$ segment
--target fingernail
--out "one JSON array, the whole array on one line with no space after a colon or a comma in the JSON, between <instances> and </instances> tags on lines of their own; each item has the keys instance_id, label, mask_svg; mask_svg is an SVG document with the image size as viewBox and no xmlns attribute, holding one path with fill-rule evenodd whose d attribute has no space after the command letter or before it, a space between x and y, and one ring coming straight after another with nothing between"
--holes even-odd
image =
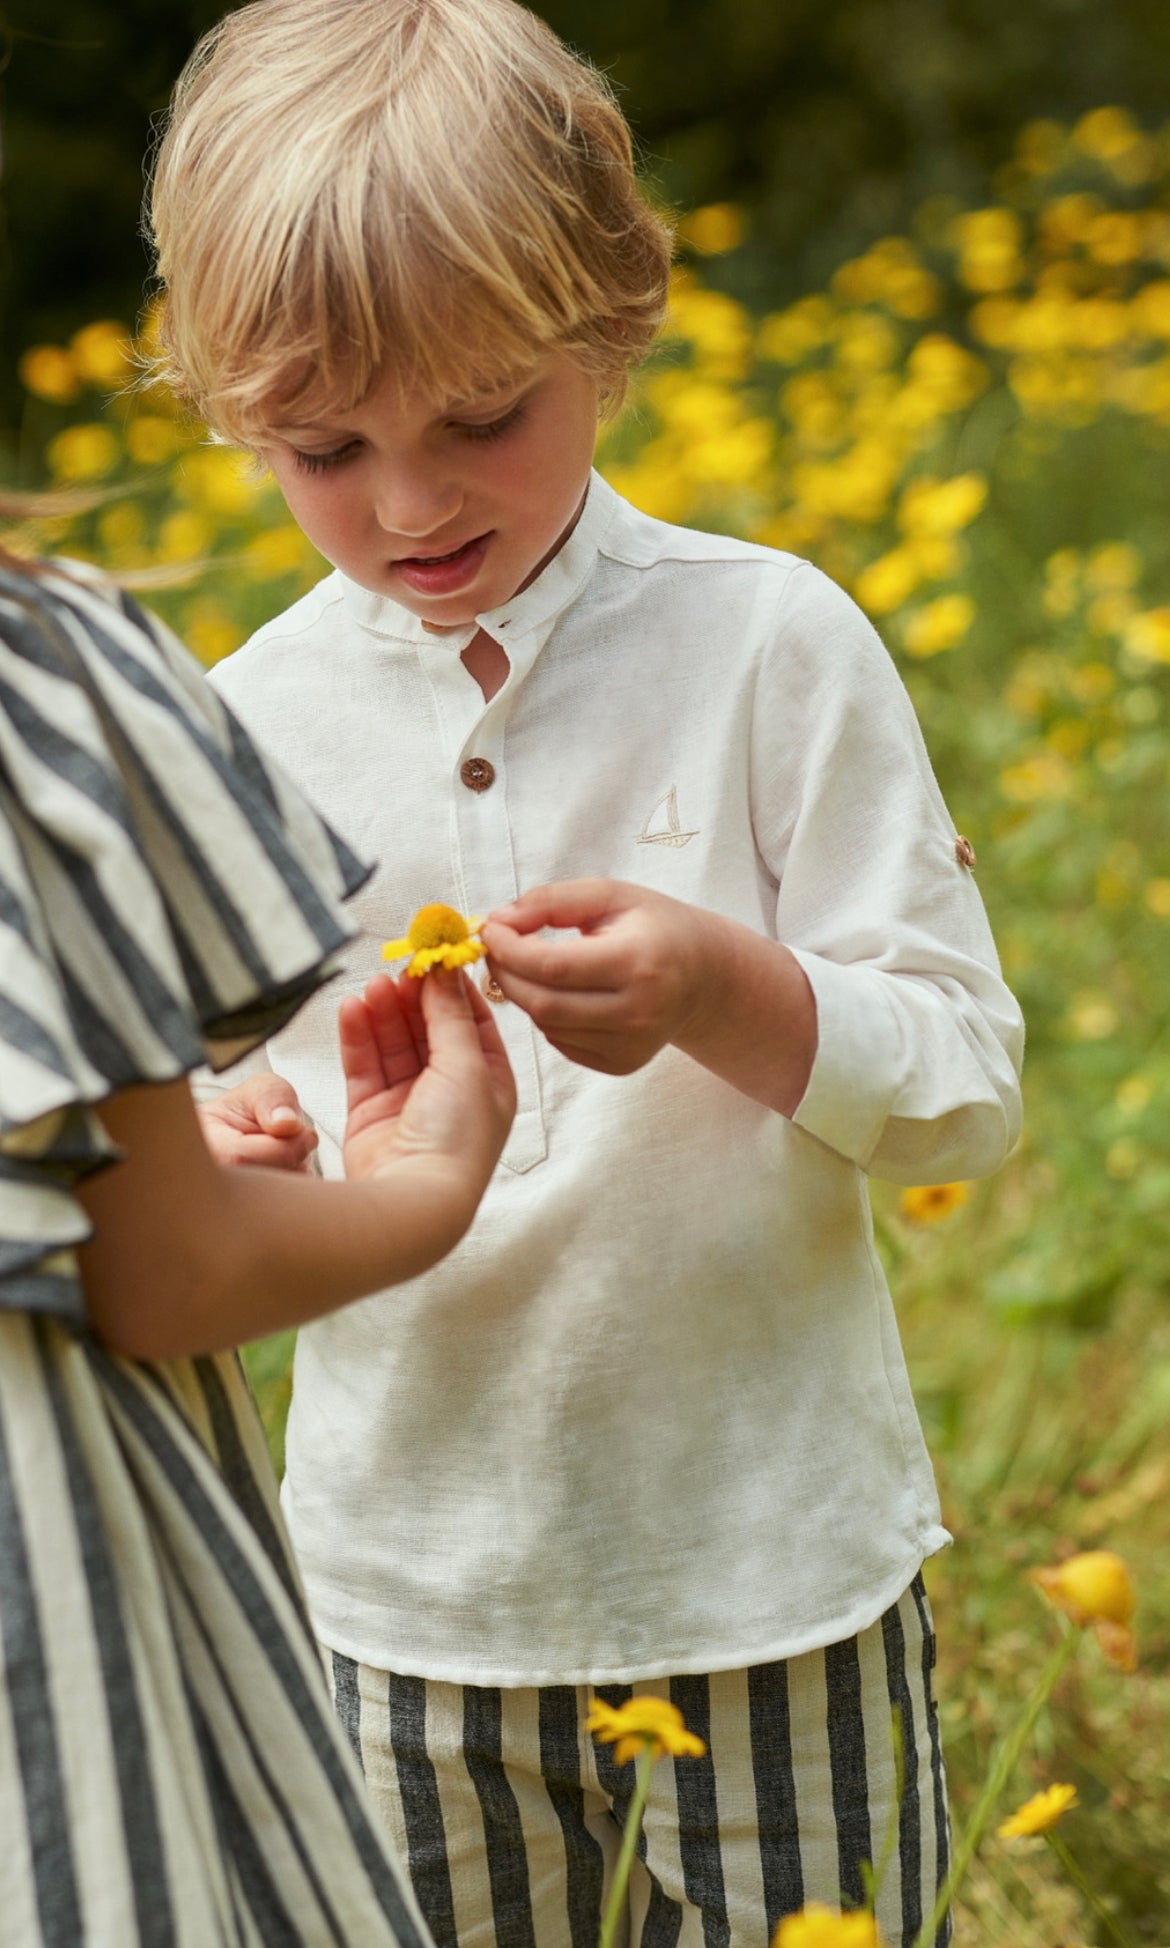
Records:
<instances>
[{"instance_id":1,"label":"fingernail","mask_svg":"<svg viewBox=\"0 0 1170 1948\"><path fill-rule=\"evenodd\" d=\"M301 1118L295 1109L286 1105L280 1105L273 1108L268 1115L271 1124L278 1124L291 1127L300 1124Z\"/></svg>"}]
</instances>

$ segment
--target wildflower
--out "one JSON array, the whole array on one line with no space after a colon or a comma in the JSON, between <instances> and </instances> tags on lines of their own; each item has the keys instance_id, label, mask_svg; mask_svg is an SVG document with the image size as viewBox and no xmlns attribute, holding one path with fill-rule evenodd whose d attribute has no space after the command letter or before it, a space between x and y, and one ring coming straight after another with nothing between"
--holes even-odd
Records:
<instances>
[{"instance_id":1,"label":"wildflower","mask_svg":"<svg viewBox=\"0 0 1170 1948\"><path fill-rule=\"evenodd\" d=\"M405 937L384 943L383 958L391 960L411 955L406 972L419 979L435 964L454 969L473 962L482 956L485 948L473 936L481 923L481 916L465 917L445 903L431 903L420 908L413 917Z\"/></svg>"},{"instance_id":2,"label":"wildflower","mask_svg":"<svg viewBox=\"0 0 1170 1948\"><path fill-rule=\"evenodd\" d=\"M1058 1783L1031 1797L997 1827L997 1838L1006 1839L1038 1835L1054 1825L1064 1812L1077 1803L1077 1791L1073 1785Z\"/></svg>"},{"instance_id":3,"label":"wildflower","mask_svg":"<svg viewBox=\"0 0 1170 1948\"><path fill-rule=\"evenodd\" d=\"M872 1915L865 1911L845 1913L814 1901L795 1914L780 1921L773 1938L772 1948L883 1948L883 1938Z\"/></svg>"},{"instance_id":4,"label":"wildflower","mask_svg":"<svg viewBox=\"0 0 1170 1948\"><path fill-rule=\"evenodd\" d=\"M706 255L722 254L735 248L742 242L746 227L742 211L735 205L728 203L718 203L702 207L691 212L679 225L681 237L697 251Z\"/></svg>"},{"instance_id":5,"label":"wildflower","mask_svg":"<svg viewBox=\"0 0 1170 1948\"><path fill-rule=\"evenodd\" d=\"M966 634L974 619L975 607L970 597L961 593L953 593L938 598L915 611L906 621L905 638L908 653L918 658L927 658L952 647Z\"/></svg>"},{"instance_id":6,"label":"wildflower","mask_svg":"<svg viewBox=\"0 0 1170 1948\"><path fill-rule=\"evenodd\" d=\"M1136 1642L1130 1625L1136 1600L1132 1579L1126 1562L1114 1552L1101 1550L1078 1553L1059 1566L1031 1571L1031 1578L1049 1599L1077 1625L1092 1625L1104 1655L1125 1671L1136 1668Z\"/></svg>"},{"instance_id":7,"label":"wildflower","mask_svg":"<svg viewBox=\"0 0 1170 1948\"><path fill-rule=\"evenodd\" d=\"M80 386L80 377L69 353L61 347L47 345L33 346L21 356L18 369L21 381L27 390L41 398L55 402L66 402L75 396Z\"/></svg>"},{"instance_id":8,"label":"wildflower","mask_svg":"<svg viewBox=\"0 0 1170 1948\"><path fill-rule=\"evenodd\" d=\"M1117 1009L1108 995L1096 990L1087 990L1076 993L1071 999L1065 1019L1067 1031L1073 1039L1085 1042L1105 1040L1116 1031L1119 1021Z\"/></svg>"},{"instance_id":9,"label":"wildflower","mask_svg":"<svg viewBox=\"0 0 1170 1948\"><path fill-rule=\"evenodd\" d=\"M72 337L69 350L78 373L87 384L105 389L110 389L123 385L130 375L133 355L131 341L125 327L113 320L100 320L83 327Z\"/></svg>"},{"instance_id":10,"label":"wildflower","mask_svg":"<svg viewBox=\"0 0 1170 1948\"><path fill-rule=\"evenodd\" d=\"M185 436L182 427L173 420L158 414L144 413L132 417L126 424L125 439L128 452L136 463L146 466L158 465L167 460L184 444Z\"/></svg>"},{"instance_id":11,"label":"wildflower","mask_svg":"<svg viewBox=\"0 0 1170 1948\"><path fill-rule=\"evenodd\" d=\"M903 1216L916 1223L934 1223L948 1216L965 1202L969 1195L969 1188L965 1181L933 1185L908 1187L901 1192L899 1203Z\"/></svg>"},{"instance_id":12,"label":"wildflower","mask_svg":"<svg viewBox=\"0 0 1170 1948\"><path fill-rule=\"evenodd\" d=\"M900 607L913 593L919 582L919 570L911 552L904 548L895 548L869 564L857 577L854 592L860 605L872 615L885 615Z\"/></svg>"},{"instance_id":13,"label":"wildflower","mask_svg":"<svg viewBox=\"0 0 1170 1948\"><path fill-rule=\"evenodd\" d=\"M119 446L115 433L95 421L67 427L50 441L46 451L56 479L69 483L94 479L112 471L119 459Z\"/></svg>"},{"instance_id":14,"label":"wildflower","mask_svg":"<svg viewBox=\"0 0 1170 1948\"><path fill-rule=\"evenodd\" d=\"M615 1762L623 1765L648 1747L654 1760L666 1751L676 1756L704 1756L706 1749L705 1742L686 1728L681 1712L672 1704L655 1696L632 1696L620 1707L613 1707L596 1697L584 1724L602 1742L615 1744Z\"/></svg>"}]
</instances>

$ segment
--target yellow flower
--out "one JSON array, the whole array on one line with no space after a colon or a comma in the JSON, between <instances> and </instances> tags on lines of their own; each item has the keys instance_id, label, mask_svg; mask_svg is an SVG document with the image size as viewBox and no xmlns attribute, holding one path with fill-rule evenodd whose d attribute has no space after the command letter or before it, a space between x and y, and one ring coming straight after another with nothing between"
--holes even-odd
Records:
<instances>
[{"instance_id":1,"label":"yellow flower","mask_svg":"<svg viewBox=\"0 0 1170 1948\"><path fill-rule=\"evenodd\" d=\"M1125 633L1125 648L1135 657L1148 662L1170 663L1170 608L1162 607L1139 614L1133 618Z\"/></svg>"},{"instance_id":2,"label":"yellow flower","mask_svg":"<svg viewBox=\"0 0 1170 1948\"><path fill-rule=\"evenodd\" d=\"M416 978L423 976L432 966L439 965L453 969L476 961L485 952L482 944L472 937L481 923L480 916L466 918L451 907L442 903L431 903L420 908L413 917L405 937L384 943L383 958L391 960L411 955L406 972Z\"/></svg>"},{"instance_id":3,"label":"yellow flower","mask_svg":"<svg viewBox=\"0 0 1170 1948\"><path fill-rule=\"evenodd\" d=\"M133 353L131 340L124 326L113 320L100 320L81 328L72 338L69 349L77 371L88 384L110 390L125 384L131 373Z\"/></svg>"},{"instance_id":4,"label":"yellow flower","mask_svg":"<svg viewBox=\"0 0 1170 1948\"><path fill-rule=\"evenodd\" d=\"M965 472L944 481L931 476L920 476L908 483L901 496L898 512L899 524L907 533L950 534L968 526L980 512L987 498L987 482L984 475L974 472Z\"/></svg>"},{"instance_id":5,"label":"yellow flower","mask_svg":"<svg viewBox=\"0 0 1170 1948\"><path fill-rule=\"evenodd\" d=\"M686 1728L681 1712L672 1704L658 1697L637 1695L615 1708L595 1697L584 1725L602 1742L615 1744L615 1763L622 1764L638 1757L643 1749L649 1749L654 1760L666 1751L675 1756L703 1756L707 1748L702 1740Z\"/></svg>"},{"instance_id":6,"label":"yellow flower","mask_svg":"<svg viewBox=\"0 0 1170 1948\"><path fill-rule=\"evenodd\" d=\"M702 207L691 212L679 225L679 236L700 253L711 255L724 253L737 247L745 236L746 225L743 213L737 206L729 203L718 203Z\"/></svg>"},{"instance_id":7,"label":"yellow flower","mask_svg":"<svg viewBox=\"0 0 1170 1948\"><path fill-rule=\"evenodd\" d=\"M869 564L857 577L853 591L858 603L872 615L885 615L900 607L914 592L920 581L919 567L910 551L903 547L893 549Z\"/></svg>"},{"instance_id":8,"label":"yellow flower","mask_svg":"<svg viewBox=\"0 0 1170 1948\"><path fill-rule=\"evenodd\" d=\"M119 459L119 445L115 434L107 427L95 422L69 426L49 442L48 457L57 480L72 483L97 478L113 470Z\"/></svg>"},{"instance_id":9,"label":"yellow flower","mask_svg":"<svg viewBox=\"0 0 1170 1948\"><path fill-rule=\"evenodd\" d=\"M965 1202L969 1195L969 1188L965 1181L934 1185L906 1187L901 1193L899 1204L903 1216L916 1223L935 1223L948 1216Z\"/></svg>"},{"instance_id":10,"label":"yellow flower","mask_svg":"<svg viewBox=\"0 0 1170 1948\"><path fill-rule=\"evenodd\" d=\"M21 356L18 368L20 379L26 389L41 398L56 402L64 402L73 398L80 388L80 376L69 353L63 348L50 345L33 346Z\"/></svg>"},{"instance_id":11,"label":"yellow flower","mask_svg":"<svg viewBox=\"0 0 1170 1948\"><path fill-rule=\"evenodd\" d=\"M872 1915L864 1911L845 1913L814 1901L795 1914L781 1920L773 1937L772 1948L883 1948L883 1938Z\"/></svg>"},{"instance_id":12,"label":"yellow flower","mask_svg":"<svg viewBox=\"0 0 1170 1948\"><path fill-rule=\"evenodd\" d=\"M1127 1672L1136 1668L1136 1642L1131 1624L1136 1599L1133 1582L1126 1562L1112 1551L1102 1550L1079 1553L1058 1566L1033 1570L1030 1578L1056 1606L1078 1625L1092 1625L1104 1655Z\"/></svg>"},{"instance_id":13,"label":"yellow flower","mask_svg":"<svg viewBox=\"0 0 1170 1948\"><path fill-rule=\"evenodd\" d=\"M1077 1803L1077 1792L1074 1785L1058 1783L1031 1797L997 1827L997 1837L1004 1839L1037 1835L1054 1825L1064 1812Z\"/></svg>"},{"instance_id":14,"label":"yellow flower","mask_svg":"<svg viewBox=\"0 0 1170 1948\"><path fill-rule=\"evenodd\" d=\"M125 437L128 452L136 463L146 466L157 465L167 460L186 443L186 436L182 427L175 421L154 413L142 413L131 418L126 424Z\"/></svg>"},{"instance_id":15,"label":"yellow flower","mask_svg":"<svg viewBox=\"0 0 1170 1948\"><path fill-rule=\"evenodd\" d=\"M1077 992L1071 999L1065 1019L1067 1030L1073 1039L1084 1042L1105 1040L1115 1032L1119 1024L1117 1009L1108 995L1095 989Z\"/></svg>"},{"instance_id":16,"label":"yellow flower","mask_svg":"<svg viewBox=\"0 0 1170 1948\"><path fill-rule=\"evenodd\" d=\"M970 597L962 593L953 593L939 598L912 612L906 623L905 636L907 652L917 658L927 658L952 647L968 632L975 615L975 606Z\"/></svg>"}]
</instances>

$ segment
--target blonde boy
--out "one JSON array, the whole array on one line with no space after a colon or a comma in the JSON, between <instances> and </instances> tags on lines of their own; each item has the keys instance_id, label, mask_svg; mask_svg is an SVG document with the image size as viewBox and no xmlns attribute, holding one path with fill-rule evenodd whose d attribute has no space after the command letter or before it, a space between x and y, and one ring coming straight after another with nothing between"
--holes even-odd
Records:
<instances>
[{"instance_id":1,"label":"blonde boy","mask_svg":"<svg viewBox=\"0 0 1170 1948\"><path fill-rule=\"evenodd\" d=\"M635 1941L763 1948L777 1919L809 1900L861 1902L865 1867L895 1836L877 1907L890 1943L912 1942L946 1865L946 1813L921 1562L946 1541L869 1222L863 1173L922 1183L994 1170L1017 1133L1020 1030L972 881L892 665L855 607L807 563L641 517L589 470L598 414L617 402L662 313L669 241L634 183L628 130L602 82L513 0L264 0L230 17L193 58L159 160L153 201L173 376L216 427L261 454L335 573L219 670L220 688L359 849L384 861L365 898L355 985L425 901L489 913L487 983L519 1082L520 1108L504 1160L467 1244L433 1272L300 1336L285 1501L342 1715L440 1943L590 1948L631 1782L579 1730L589 1692L667 1691L710 1749L658 1780L629 1910ZM271 1073L248 1079L207 1116L221 1155L301 1165L316 1140L332 1172L343 1107L326 1003L270 1045Z\"/></svg>"}]
</instances>

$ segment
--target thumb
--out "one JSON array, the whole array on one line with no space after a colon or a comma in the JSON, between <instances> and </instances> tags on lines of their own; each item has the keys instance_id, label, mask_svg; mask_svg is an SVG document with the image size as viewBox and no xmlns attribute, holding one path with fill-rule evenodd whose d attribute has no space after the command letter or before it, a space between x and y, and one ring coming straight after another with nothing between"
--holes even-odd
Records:
<instances>
[{"instance_id":1,"label":"thumb","mask_svg":"<svg viewBox=\"0 0 1170 1948\"><path fill-rule=\"evenodd\" d=\"M274 1074L254 1078L249 1090L251 1110L259 1127L274 1135L287 1135L302 1126L305 1120L295 1090L287 1080Z\"/></svg>"}]
</instances>

